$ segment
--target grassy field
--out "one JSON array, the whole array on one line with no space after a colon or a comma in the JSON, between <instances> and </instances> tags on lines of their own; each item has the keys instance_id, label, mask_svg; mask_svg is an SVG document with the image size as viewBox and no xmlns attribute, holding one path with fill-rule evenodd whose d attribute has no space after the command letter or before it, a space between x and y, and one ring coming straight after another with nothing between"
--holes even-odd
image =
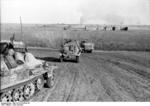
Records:
<instances>
[{"instance_id":1,"label":"grassy field","mask_svg":"<svg viewBox=\"0 0 150 106\"><path fill-rule=\"evenodd\" d=\"M64 25L52 25L32 24L23 24L23 33L24 37L22 35L21 37L20 25L18 24L2 24L1 27L1 39L8 39L15 33L16 40L20 40L24 38L24 39L25 43L29 46L33 46L46 47L54 48L58 49L63 40L63 38L68 38L80 40L84 39L88 39L93 42L95 43L95 49L100 50L124 50L143 51L150 51L150 31L148 26L147 28L141 27L135 27L135 26L131 28L129 26L129 31L96 31L72 30L63 30Z\"/></svg>"}]
</instances>

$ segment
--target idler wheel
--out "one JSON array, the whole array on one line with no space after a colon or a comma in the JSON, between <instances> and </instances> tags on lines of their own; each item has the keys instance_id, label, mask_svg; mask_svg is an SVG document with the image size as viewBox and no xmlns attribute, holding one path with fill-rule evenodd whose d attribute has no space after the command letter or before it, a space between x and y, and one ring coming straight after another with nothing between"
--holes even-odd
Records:
<instances>
[{"instance_id":1,"label":"idler wheel","mask_svg":"<svg viewBox=\"0 0 150 106\"><path fill-rule=\"evenodd\" d=\"M5 102L3 103L8 102L12 102L12 99L11 92L4 92L3 94L2 92L1 98L1 102Z\"/></svg>"},{"instance_id":2,"label":"idler wheel","mask_svg":"<svg viewBox=\"0 0 150 106\"><path fill-rule=\"evenodd\" d=\"M29 99L32 95L33 97L33 95L35 92L35 87L34 83L30 83L26 85L25 85L23 89L23 94L25 99Z\"/></svg>"},{"instance_id":3,"label":"idler wheel","mask_svg":"<svg viewBox=\"0 0 150 106\"><path fill-rule=\"evenodd\" d=\"M13 103L14 102L23 101L23 90L20 88L16 89L15 89L12 94Z\"/></svg>"}]
</instances>

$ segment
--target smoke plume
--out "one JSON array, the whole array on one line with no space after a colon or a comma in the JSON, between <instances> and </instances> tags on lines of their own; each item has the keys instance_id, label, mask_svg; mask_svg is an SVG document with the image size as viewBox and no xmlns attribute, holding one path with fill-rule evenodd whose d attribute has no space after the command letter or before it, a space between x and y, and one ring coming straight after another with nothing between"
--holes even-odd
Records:
<instances>
[{"instance_id":1,"label":"smoke plume","mask_svg":"<svg viewBox=\"0 0 150 106\"><path fill-rule=\"evenodd\" d=\"M150 0L83 0L83 2L81 3L79 11L81 14L82 23L87 24L92 24L90 23L99 24L126 24L143 25L150 25Z\"/></svg>"}]
</instances>

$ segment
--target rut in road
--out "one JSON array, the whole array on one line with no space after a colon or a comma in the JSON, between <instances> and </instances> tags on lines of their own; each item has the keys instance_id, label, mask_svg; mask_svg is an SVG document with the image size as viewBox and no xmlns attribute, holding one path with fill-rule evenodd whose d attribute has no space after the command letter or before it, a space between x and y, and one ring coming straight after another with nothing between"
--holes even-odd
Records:
<instances>
[{"instance_id":1,"label":"rut in road","mask_svg":"<svg viewBox=\"0 0 150 106\"><path fill-rule=\"evenodd\" d=\"M43 89L39 94L35 101L44 101L42 100L49 101L95 101L150 101L150 79L149 75L150 71L149 62L150 59L143 57L139 54L138 55L134 54L130 55L130 51L129 53L125 53L117 52L119 54L113 53L102 53L82 54L80 63L65 62L61 63L55 62L56 66L57 64L59 68L58 80L59 79L55 86L53 90ZM141 57L139 58L136 57Z\"/></svg>"},{"instance_id":2,"label":"rut in road","mask_svg":"<svg viewBox=\"0 0 150 106\"><path fill-rule=\"evenodd\" d=\"M74 74L73 79L69 93L65 101L70 101L73 95L74 90L76 86L78 78L77 80L77 78L79 74L79 72L77 70Z\"/></svg>"},{"instance_id":3,"label":"rut in road","mask_svg":"<svg viewBox=\"0 0 150 106\"><path fill-rule=\"evenodd\" d=\"M102 64L96 61L95 60L95 59L88 58L84 59L87 60L85 61L89 63L86 63L91 65L88 67L94 67L92 71L92 72L96 74L96 78L94 78L98 80L98 84L100 85L100 88L102 88L99 92L99 97L97 97L97 101L101 101L102 98L103 100L104 101L108 101L106 100L113 101L132 101L135 99L131 97L129 93L123 91L119 86L114 80L114 76L111 75L111 73L107 72L107 69L109 69L101 65L98 64ZM92 63L94 64L91 64Z\"/></svg>"},{"instance_id":4,"label":"rut in road","mask_svg":"<svg viewBox=\"0 0 150 106\"><path fill-rule=\"evenodd\" d=\"M104 53L94 54L97 55L101 55L101 57L106 57L104 58L113 59L111 58L118 60L127 62L135 64L149 68L150 68L150 55L147 56L146 54L145 58L142 54L141 56L135 53L133 54L134 53L129 53L129 54L125 52L121 53Z\"/></svg>"},{"instance_id":5,"label":"rut in road","mask_svg":"<svg viewBox=\"0 0 150 106\"><path fill-rule=\"evenodd\" d=\"M105 72L106 72L113 76L115 81L117 81L115 82L119 84L118 85L122 87L124 91L128 92L128 93L133 95L131 95L135 100L140 101L149 101L150 99L150 98L149 79L146 79L142 77L138 76L134 73L135 74L128 72L129 69L132 71L134 71L136 70L136 67L134 70L132 69L134 68L130 69L130 67L126 65L126 68L129 68L128 71L127 69L123 69L125 68L117 65L119 64L113 64L115 63L110 60L113 59L109 57L109 58L105 56L94 56L96 57L90 56L88 54L88 58L93 59L101 64L98 64L102 67L106 68ZM114 61L117 62L119 61Z\"/></svg>"},{"instance_id":6,"label":"rut in road","mask_svg":"<svg viewBox=\"0 0 150 106\"><path fill-rule=\"evenodd\" d=\"M135 74L133 75L137 74L135 75L143 78L141 79L145 79L149 82L146 83L150 82L150 68L148 68L141 65L143 64L138 65L140 64L133 64L132 60L131 62L127 61L123 61L122 59L116 58L116 55L115 58L113 56L103 55L101 57L97 58L94 59L103 60L105 62L107 62L117 66L129 72L130 73Z\"/></svg>"}]
</instances>

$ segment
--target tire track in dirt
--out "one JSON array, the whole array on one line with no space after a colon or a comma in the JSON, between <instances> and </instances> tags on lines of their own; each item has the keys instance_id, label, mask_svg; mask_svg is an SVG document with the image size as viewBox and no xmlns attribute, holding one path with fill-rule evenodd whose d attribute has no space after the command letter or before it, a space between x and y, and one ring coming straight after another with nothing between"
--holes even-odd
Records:
<instances>
[{"instance_id":1,"label":"tire track in dirt","mask_svg":"<svg viewBox=\"0 0 150 106\"><path fill-rule=\"evenodd\" d=\"M94 71L90 65L88 67L86 63L87 63L87 60L84 64L84 61L82 65L81 64L82 68L81 73L82 73L84 77L88 82L88 86L90 86L90 89L92 93L94 98L93 99L92 101L112 101L112 100L108 94L104 92L101 91L105 91L105 88L100 84L102 83L99 83L100 76L97 74L99 74L96 70L98 69L95 70ZM99 96L98 100L97 97L97 96ZM99 92L101 93L98 93Z\"/></svg>"},{"instance_id":2,"label":"tire track in dirt","mask_svg":"<svg viewBox=\"0 0 150 106\"><path fill-rule=\"evenodd\" d=\"M147 78L145 79L150 80L150 70L149 68L149 72L144 70L140 69L140 66L138 69L138 66L133 65L135 64L130 63L130 64L123 62L121 62L117 60L111 59L112 60L108 59L100 58L102 59L117 66L125 70L131 72L129 73L137 74L141 76L143 77L141 78Z\"/></svg>"},{"instance_id":3,"label":"tire track in dirt","mask_svg":"<svg viewBox=\"0 0 150 106\"><path fill-rule=\"evenodd\" d=\"M65 102L70 101L71 101L73 94L73 93L75 89L77 84L77 80L79 76L79 75L78 71L74 65L76 64L74 63L65 63L65 67L68 71L70 78L71 79L65 79L67 80L65 81L70 80L70 83L66 83L64 90L64 93L62 97L62 101L67 101Z\"/></svg>"},{"instance_id":4,"label":"tire track in dirt","mask_svg":"<svg viewBox=\"0 0 150 106\"><path fill-rule=\"evenodd\" d=\"M141 56L136 56L136 53L134 56L133 54L129 55L130 54L126 55L128 54L114 53L99 53L101 54L97 54L103 56L103 57L107 57L121 60L127 62L128 62L139 65L149 68L150 68L150 58L140 57Z\"/></svg>"},{"instance_id":5,"label":"tire track in dirt","mask_svg":"<svg viewBox=\"0 0 150 106\"><path fill-rule=\"evenodd\" d=\"M115 65L120 68L125 70L129 73L137 77L142 79L142 80L146 79L145 80L148 85L148 82L150 82L149 79L150 81L150 69L142 66L140 65L133 64L132 62L130 63L131 62L126 62L122 60L115 59L114 57L111 57L111 60L109 56L109 58L105 56L99 58L102 60L103 58L103 60L113 64L114 65Z\"/></svg>"},{"instance_id":6,"label":"tire track in dirt","mask_svg":"<svg viewBox=\"0 0 150 106\"><path fill-rule=\"evenodd\" d=\"M138 85L140 84L136 81L138 80L131 79L127 77L129 76L124 76L127 74L125 73L124 73L125 75L118 74L121 72L118 72L118 71L113 69L113 67L110 67L112 68L105 70L110 72L107 72L111 74L114 75L112 74L116 75L115 74L119 77L121 78L115 78L115 79L117 82L122 81L122 83L117 83L122 86L122 88L126 90L128 93L132 94L132 95L137 101L142 100L149 100L149 89L144 89L146 88L141 85L142 84ZM106 64L107 63L109 65L106 67L106 68L110 65L109 64L113 64L109 62L111 61L106 61L105 59L107 58L98 57L100 58L94 58L98 60L97 61L103 64L106 65ZM119 71L123 71L125 72L127 70L121 70ZM114 70L113 72L110 70ZM104 63L102 62L107 62ZM115 65L117 66L116 63ZM111 59L110 57L109 59ZM130 74L132 74L131 72Z\"/></svg>"},{"instance_id":7,"label":"tire track in dirt","mask_svg":"<svg viewBox=\"0 0 150 106\"><path fill-rule=\"evenodd\" d=\"M111 56L102 55L104 56L99 57L99 60L101 60L105 61L109 63L111 63L123 69L128 71L133 74L137 74L143 76L143 78L142 79L146 77L147 81L148 80L150 79L150 68L145 67L141 65L137 65L132 63L133 62L129 62L123 61L121 58L121 60L117 58L112 57L114 56L109 57Z\"/></svg>"},{"instance_id":8,"label":"tire track in dirt","mask_svg":"<svg viewBox=\"0 0 150 106\"><path fill-rule=\"evenodd\" d=\"M91 70L94 71L96 73L97 77L98 81L99 79L99 85L104 89L101 89L99 96L98 98L97 96L97 101L100 101L98 100L103 99L103 101L106 101L106 96L107 98L110 97L111 97L111 100L109 99L111 101L125 101L134 100L134 99L128 96L124 96L126 95L130 95L127 93L122 91L117 87L115 86L119 86L117 84L113 79L108 73L104 72L106 70L105 67L101 67L97 62L93 62L95 61L95 59L91 59L90 57L89 61L90 60L92 64L89 63L87 64L90 64L90 67L95 67L95 70ZM105 98L104 96L105 94Z\"/></svg>"},{"instance_id":9,"label":"tire track in dirt","mask_svg":"<svg viewBox=\"0 0 150 106\"><path fill-rule=\"evenodd\" d=\"M69 89L69 93L65 101L67 102L72 100L71 99L73 95L73 93L77 84L77 77L79 76L79 72L77 70L74 74L73 79L70 90Z\"/></svg>"}]
</instances>

